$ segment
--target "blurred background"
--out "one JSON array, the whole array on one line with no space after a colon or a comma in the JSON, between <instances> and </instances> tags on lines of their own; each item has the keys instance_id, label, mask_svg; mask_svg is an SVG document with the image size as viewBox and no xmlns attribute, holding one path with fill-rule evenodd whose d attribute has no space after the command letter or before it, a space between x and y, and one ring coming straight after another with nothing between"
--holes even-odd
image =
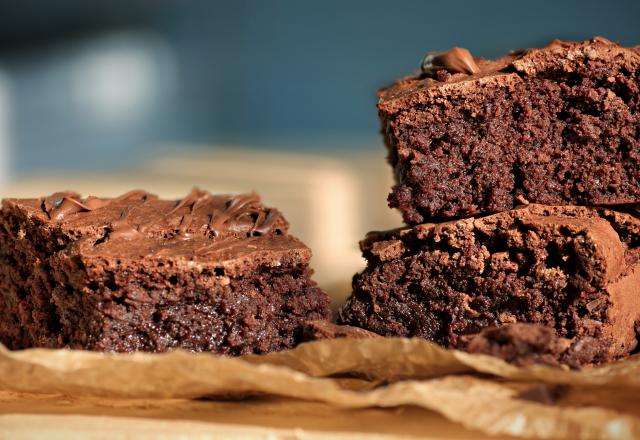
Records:
<instances>
[{"instance_id":1,"label":"blurred background","mask_svg":"<svg viewBox=\"0 0 640 440\"><path fill-rule=\"evenodd\" d=\"M525 2L509 1L460 1L453 2L354 0L295 1L95 0L60 0L54 1L0 1L0 188L3 196L39 195L67 188L109 196L139 186L168 197L179 197L195 184L217 192L259 190L268 203L279 206L291 221L293 231L314 248L318 276L340 296L348 290L349 277L361 264L356 243L367 230L400 226L400 217L386 208L385 198L392 180L378 132L374 91L396 78L415 71L425 50L445 50L455 45L466 47L476 56L493 57L516 48L544 45L553 38L580 40L599 34L628 46L640 44L640 1L578 0Z\"/></svg>"}]
</instances>

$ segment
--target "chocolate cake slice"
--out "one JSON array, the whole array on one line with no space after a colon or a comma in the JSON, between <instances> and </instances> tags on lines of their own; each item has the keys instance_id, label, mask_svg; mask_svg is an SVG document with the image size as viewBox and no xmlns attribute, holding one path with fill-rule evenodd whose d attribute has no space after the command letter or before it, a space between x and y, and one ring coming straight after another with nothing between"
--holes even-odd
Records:
<instances>
[{"instance_id":1,"label":"chocolate cake slice","mask_svg":"<svg viewBox=\"0 0 640 440\"><path fill-rule=\"evenodd\" d=\"M541 49L520 50L496 60L474 59L468 51L459 48L425 57L420 74L403 79L380 91L378 107L382 130L397 183L389 197L390 206L401 210L407 223L414 224L510 210L523 201L551 205L611 205L640 202L640 51L623 47L599 37L581 43L555 41Z\"/></svg>"},{"instance_id":2,"label":"chocolate cake slice","mask_svg":"<svg viewBox=\"0 0 640 440\"><path fill-rule=\"evenodd\" d=\"M329 318L328 298L310 278L309 260L312 253L304 244L287 233L288 223L277 210L263 206L256 194L234 196L215 195L196 189L180 201L163 200L143 191L133 191L113 199L80 196L69 191L37 199L5 199L0 214L0 342L13 349L32 347L57 347L124 352L140 350L160 352L175 348L226 354L263 353L291 347L302 340L303 326L306 321Z\"/></svg>"},{"instance_id":3,"label":"chocolate cake slice","mask_svg":"<svg viewBox=\"0 0 640 440\"><path fill-rule=\"evenodd\" d=\"M576 350L590 349L589 359L593 362L608 361L628 354L637 346L635 326L640 319L640 220L630 213L601 208L569 206L546 206L533 204L509 211L480 218L470 218L438 224L426 224L389 231L370 233L360 245L367 262L367 268L353 278L353 292L340 313L339 323L356 326L387 336L423 337L446 347L465 348L468 338L486 328L515 323L535 323L554 329L557 337L567 342L563 349L579 360L581 355Z\"/></svg>"}]
</instances>

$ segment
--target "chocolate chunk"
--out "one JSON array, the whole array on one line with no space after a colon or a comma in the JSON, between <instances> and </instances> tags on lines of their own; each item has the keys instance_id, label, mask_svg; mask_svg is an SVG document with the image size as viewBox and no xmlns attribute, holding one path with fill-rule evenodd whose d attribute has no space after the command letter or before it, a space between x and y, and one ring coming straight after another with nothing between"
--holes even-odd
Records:
<instances>
[{"instance_id":1,"label":"chocolate chunk","mask_svg":"<svg viewBox=\"0 0 640 440\"><path fill-rule=\"evenodd\" d=\"M471 75L479 73L480 69L468 49L455 47L445 52L431 52L426 54L421 63L421 69L424 74L428 75L432 75L440 70L444 70L450 73L461 73Z\"/></svg>"}]
</instances>

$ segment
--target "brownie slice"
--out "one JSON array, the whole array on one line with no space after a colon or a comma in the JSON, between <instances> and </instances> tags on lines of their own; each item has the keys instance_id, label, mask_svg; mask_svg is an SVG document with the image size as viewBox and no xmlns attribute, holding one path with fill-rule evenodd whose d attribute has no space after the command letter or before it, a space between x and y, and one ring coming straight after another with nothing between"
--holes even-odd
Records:
<instances>
[{"instance_id":1,"label":"brownie slice","mask_svg":"<svg viewBox=\"0 0 640 440\"><path fill-rule=\"evenodd\" d=\"M215 195L196 189L180 201L163 200L143 191L133 191L114 199L82 198L76 193L66 192L39 199L8 199L3 201L0 217L0 341L12 349L31 347L59 347L124 352L140 350L160 352L175 348L226 354L263 353L291 347L302 340L303 324L309 320L326 319L330 316L328 296L310 279L309 259L312 253L304 244L287 233L288 223L277 210L263 206L256 194L234 196Z\"/></svg>"},{"instance_id":2,"label":"brownie slice","mask_svg":"<svg viewBox=\"0 0 640 440\"><path fill-rule=\"evenodd\" d=\"M519 322L539 324L554 329L558 337L568 339L571 346L587 342L595 348L593 362L607 361L626 355L636 346L635 324L640 317L640 219L629 213L600 208L570 206L531 205L481 218L470 218L438 224L426 224L384 232L371 232L360 245L368 264L365 270L354 277L353 292L341 311L339 322L363 328L385 336L415 336L425 338L446 347L465 348L467 335L473 335L486 328Z\"/></svg>"},{"instance_id":3,"label":"brownie slice","mask_svg":"<svg viewBox=\"0 0 640 440\"><path fill-rule=\"evenodd\" d=\"M640 202L640 51L621 47L601 37L580 43L555 41L541 49L520 50L496 60L474 59L467 50L456 48L446 53L427 55L420 74L402 79L380 92L378 106L383 136L389 152L389 160L394 169L397 183L389 197L390 206L401 210L407 223L414 224L510 210L522 201L551 205L610 205Z\"/></svg>"}]
</instances>

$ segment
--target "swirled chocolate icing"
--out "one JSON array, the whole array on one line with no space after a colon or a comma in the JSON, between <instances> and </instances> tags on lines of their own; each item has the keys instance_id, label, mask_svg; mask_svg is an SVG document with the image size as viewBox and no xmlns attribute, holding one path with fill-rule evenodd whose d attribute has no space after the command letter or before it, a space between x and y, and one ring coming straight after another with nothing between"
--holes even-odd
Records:
<instances>
[{"instance_id":1,"label":"swirled chocolate icing","mask_svg":"<svg viewBox=\"0 0 640 440\"><path fill-rule=\"evenodd\" d=\"M289 224L278 210L264 206L256 193L233 195L214 195L195 187L188 195L179 200L163 200L152 194L139 190L131 191L116 198L84 197L72 191L60 192L38 199L5 200L5 204L18 203L24 208L29 208L33 216L60 229L73 239L69 246L70 252L78 252L86 256L116 257L120 258L173 257L196 261L244 261L249 255L278 256L288 255L295 260L308 260L311 252L299 240L286 234Z\"/></svg>"},{"instance_id":2,"label":"swirled chocolate icing","mask_svg":"<svg viewBox=\"0 0 640 440\"><path fill-rule=\"evenodd\" d=\"M72 192L55 193L42 199L41 208L50 220L70 226L81 226L89 220L93 226L101 225L109 232L105 239L130 239L140 234L153 236L160 232L167 238L187 240L197 235L203 235L212 238L223 238L228 236L245 237L285 233L289 225L277 210L263 206L258 195L254 193L231 196L216 196L195 187L186 197L176 202L160 200L155 195L139 190L132 191L112 199L90 196L83 199L79 194Z\"/></svg>"}]
</instances>

